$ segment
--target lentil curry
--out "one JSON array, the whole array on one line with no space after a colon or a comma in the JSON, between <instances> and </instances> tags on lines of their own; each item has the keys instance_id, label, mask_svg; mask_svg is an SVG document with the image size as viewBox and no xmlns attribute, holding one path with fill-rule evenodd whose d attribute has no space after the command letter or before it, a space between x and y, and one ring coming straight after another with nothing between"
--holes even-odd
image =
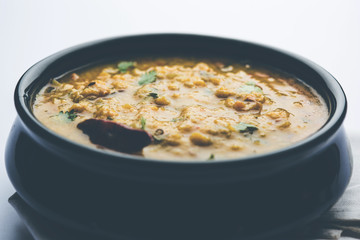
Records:
<instances>
[{"instance_id":1,"label":"lentil curry","mask_svg":"<svg viewBox=\"0 0 360 240\"><path fill-rule=\"evenodd\" d=\"M76 142L97 147L136 154L149 158L169 160L199 160L210 161L243 157L254 154L267 152L287 146L307 137L318 130L326 122L328 115L326 104L316 91L293 77L272 69L256 68L252 65L236 63L229 60L219 61L206 59L166 58L150 59L142 58L132 62L125 61L74 71L51 81L41 89L36 98L33 108L34 115L46 126L58 134ZM129 148L123 147L126 143L136 145ZM121 137L126 129L126 137ZM114 134L121 135L114 138Z\"/></svg>"}]
</instances>

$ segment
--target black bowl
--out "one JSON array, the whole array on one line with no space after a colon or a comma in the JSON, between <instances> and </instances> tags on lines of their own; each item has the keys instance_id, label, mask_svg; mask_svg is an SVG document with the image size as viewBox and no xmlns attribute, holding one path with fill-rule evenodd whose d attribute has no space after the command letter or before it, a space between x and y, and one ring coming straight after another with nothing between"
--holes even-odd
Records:
<instances>
[{"instance_id":1,"label":"black bowl","mask_svg":"<svg viewBox=\"0 0 360 240\"><path fill-rule=\"evenodd\" d=\"M180 34L160 34L122 37L92 42L61 51L37 63L22 76L15 91L15 103L18 115L8 140L6 151L6 164L9 177L20 196L33 208L47 218L73 228L93 234L99 238L150 239L254 239L270 236L302 226L314 220L333 205L343 193L350 179L352 168L352 158L342 124L346 113L346 98L339 84L328 72L308 60L280 50L242 41L215 37ZM144 158L127 154L107 152L77 144L55 134L37 121L32 112L32 104L38 90L52 78L87 64L111 59L141 56L145 55L198 56L223 57L241 61L246 60L270 66L292 74L317 90L326 101L329 111L329 120L320 130L304 140L285 148L265 154L261 154L245 158L207 162L175 162Z\"/></svg>"}]
</instances>

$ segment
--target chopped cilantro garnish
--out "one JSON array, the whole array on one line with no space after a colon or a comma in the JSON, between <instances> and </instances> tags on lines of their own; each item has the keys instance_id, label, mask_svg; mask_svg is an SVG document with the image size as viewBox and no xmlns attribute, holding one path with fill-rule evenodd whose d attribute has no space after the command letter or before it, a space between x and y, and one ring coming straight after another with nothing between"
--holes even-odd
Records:
<instances>
[{"instance_id":1,"label":"chopped cilantro garnish","mask_svg":"<svg viewBox=\"0 0 360 240\"><path fill-rule=\"evenodd\" d=\"M247 83L241 87L240 86L240 91L243 92L249 93L254 92L263 93L261 88L257 86L256 87L256 83L252 81L247 81L249 82L245 82Z\"/></svg>"},{"instance_id":2,"label":"chopped cilantro garnish","mask_svg":"<svg viewBox=\"0 0 360 240\"><path fill-rule=\"evenodd\" d=\"M121 73L125 73L129 68L134 67L134 62L128 61L123 61L118 64L118 68Z\"/></svg>"},{"instance_id":3,"label":"chopped cilantro garnish","mask_svg":"<svg viewBox=\"0 0 360 240\"><path fill-rule=\"evenodd\" d=\"M50 83L53 85L58 86L62 85L60 83L60 82L55 79L51 79Z\"/></svg>"},{"instance_id":4,"label":"chopped cilantro garnish","mask_svg":"<svg viewBox=\"0 0 360 240\"><path fill-rule=\"evenodd\" d=\"M156 75L157 75L156 71L153 70L153 71L148 72L142 75L141 76L138 82L139 85L142 85L151 83L155 81L156 79Z\"/></svg>"},{"instance_id":5,"label":"chopped cilantro garnish","mask_svg":"<svg viewBox=\"0 0 360 240\"><path fill-rule=\"evenodd\" d=\"M181 117L177 117L179 118L174 118L171 120L169 121L171 122L175 122L182 121L185 119Z\"/></svg>"},{"instance_id":6,"label":"chopped cilantro garnish","mask_svg":"<svg viewBox=\"0 0 360 240\"><path fill-rule=\"evenodd\" d=\"M146 126L146 119L143 117L141 117L140 121L141 125L141 129L143 129L144 130Z\"/></svg>"},{"instance_id":7,"label":"chopped cilantro garnish","mask_svg":"<svg viewBox=\"0 0 360 240\"><path fill-rule=\"evenodd\" d=\"M256 126L249 124L241 122L234 126L234 128L239 132L243 133L247 132L252 133L257 130L259 129Z\"/></svg>"},{"instance_id":8,"label":"chopped cilantro garnish","mask_svg":"<svg viewBox=\"0 0 360 240\"><path fill-rule=\"evenodd\" d=\"M213 154L212 153L208 159L209 160L214 160L215 159L215 155Z\"/></svg>"},{"instance_id":9,"label":"chopped cilantro garnish","mask_svg":"<svg viewBox=\"0 0 360 240\"><path fill-rule=\"evenodd\" d=\"M58 116L64 118L68 119L72 121L76 120L74 119L78 116L75 112L74 114L74 110L69 111L71 112L67 111L65 113L62 111L59 112Z\"/></svg>"},{"instance_id":10,"label":"chopped cilantro garnish","mask_svg":"<svg viewBox=\"0 0 360 240\"><path fill-rule=\"evenodd\" d=\"M153 97L155 99L159 97L157 93L152 93L154 92L150 93L149 92L149 96Z\"/></svg>"},{"instance_id":11,"label":"chopped cilantro garnish","mask_svg":"<svg viewBox=\"0 0 360 240\"><path fill-rule=\"evenodd\" d=\"M253 81L248 81L244 84L254 86L257 84Z\"/></svg>"}]
</instances>

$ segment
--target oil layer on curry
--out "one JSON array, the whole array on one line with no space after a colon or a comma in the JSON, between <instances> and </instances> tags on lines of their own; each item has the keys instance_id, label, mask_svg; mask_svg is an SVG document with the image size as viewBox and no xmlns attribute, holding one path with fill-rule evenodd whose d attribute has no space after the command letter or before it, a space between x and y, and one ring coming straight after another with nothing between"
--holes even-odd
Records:
<instances>
[{"instance_id":1,"label":"oil layer on curry","mask_svg":"<svg viewBox=\"0 0 360 240\"><path fill-rule=\"evenodd\" d=\"M250 64L240 64L226 60L222 61L198 59L169 58L148 59L144 58L133 61L125 61L93 67L70 73L51 81L41 89L36 98L33 108L34 115L46 126L58 134L77 142L95 147L135 154L150 158L169 160L181 160L185 161L198 160L210 161L243 157L259 153L264 153L285 147L307 137L318 130L328 119L328 110L322 98L310 87L290 76L271 69L255 68Z\"/></svg>"}]
</instances>

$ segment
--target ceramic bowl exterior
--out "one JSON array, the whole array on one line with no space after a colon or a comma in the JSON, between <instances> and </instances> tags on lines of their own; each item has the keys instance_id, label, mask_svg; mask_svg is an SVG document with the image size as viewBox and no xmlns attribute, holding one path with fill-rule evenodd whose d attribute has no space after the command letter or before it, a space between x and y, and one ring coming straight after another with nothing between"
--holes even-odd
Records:
<instances>
[{"instance_id":1,"label":"ceramic bowl exterior","mask_svg":"<svg viewBox=\"0 0 360 240\"><path fill-rule=\"evenodd\" d=\"M332 206L342 195L350 179L352 168L352 157L343 126L343 121L346 114L346 98L338 82L327 72L316 64L293 54L265 46L226 38L181 34L156 34L121 37L103 40L77 46L57 53L37 63L22 76L15 91L15 103L18 115L10 134L6 149L6 165L9 177L19 195L33 208L44 216L67 226L91 233L102 238L147 239L257 239L282 233L311 222ZM144 158L127 154L107 152L77 144L55 134L38 122L32 113L32 103L37 92L52 78L90 63L106 60L144 55L179 56L212 56L229 57L235 60L249 60L265 64L292 74L316 89L325 100L329 109L329 120L320 130L306 139L288 147L272 152L244 158L207 162L175 162Z\"/></svg>"}]
</instances>

